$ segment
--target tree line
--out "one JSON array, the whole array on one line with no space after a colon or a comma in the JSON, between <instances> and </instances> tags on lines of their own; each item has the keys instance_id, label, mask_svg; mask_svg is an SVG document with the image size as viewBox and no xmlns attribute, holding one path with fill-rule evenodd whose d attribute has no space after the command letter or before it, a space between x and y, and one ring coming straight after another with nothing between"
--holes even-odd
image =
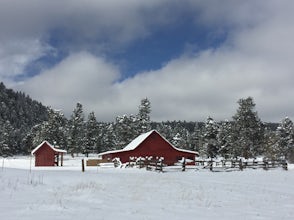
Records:
<instances>
[{"instance_id":1,"label":"tree line","mask_svg":"<svg viewBox=\"0 0 294 220\"><path fill-rule=\"evenodd\" d=\"M261 156L272 160L285 159L290 162L294 162L294 128L293 123L289 117L285 117L280 123L265 123L261 121L255 108L255 104L252 97L238 99L239 106L231 120L227 120L216 122L210 115L205 122L183 122L179 121L158 123L154 123L153 126L170 141L173 145L190 150L198 151L201 158L213 158L217 157L230 158L236 158L240 157L249 158L255 158Z\"/></svg>"},{"instance_id":2,"label":"tree line","mask_svg":"<svg viewBox=\"0 0 294 220\"><path fill-rule=\"evenodd\" d=\"M263 123L255 110L255 104L252 97L238 100L239 106L235 114L230 121L228 120L217 122L211 117L207 117L206 122L185 122L181 121L165 122L151 122L150 118L151 108L151 104L148 98L142 99L136 115L128 115L117 116L114 122L98 122L93 111L91 112L85 121L82 104L78 103L68 121L59 111L50 110L48 120L41 124L35 126L30 134L32 138L32 146L36 146L40 142L45 139L52 143L57 143L61 146L65 147L70 153L74 154L85 153L98 153L110 150L116 150L122 148L132 141L135 137L152 129L156 129L171 143L177 147L195 151L198 151L201 157L208 158L222 157L227 158L239 158L237 157L252 158L262 156L272 159L286 159L293 162L294 152L294 129L293 122L287 117L282 120L280 124L276 125Z\"/></svg>"},{"instance_id":3,"label":"tree line","mask_svg":"<svg viewBox=\"0 0 294 220\"><path fill-rule=\"evenodd\" d=\"M139 105L137 114L117 116L113 122L101 122L96 119L95 112L90 112L86 117L82 103L77 103L69 119L64 116L62 112L44 106L21 93L15 93L11 90L7 90L1 82L0 87L1 91L0 100L1 107L0 112L0 123L1 127L0 140L0 155L5 156L17 154L27 154L44 140L67 150L73 155L78 154L100 153L109 150L121 149L139 135L152 129L156 129L171 143L177 147L200 152L200 156L212 158L221 156L225 158L252 157L264 156L273 159L284 158L294 163L294 132L293 123L290 118L286 117L278 124L261 122L255 109L255 104L252 97L244 98L238 101L239 106L231 120L217 122L210 116L203 122L170 121L162 122L152 122L150 118L151 104L147 97L142 99ZM19 104L14 104L20 100Z\"/></svg>"},{"instance_id":4,"label":"tree line","mask_svg":"<svg viewBox=\"0 0 294 220\"><path fill-rule=\"evenodd\" d=\"M48 120L34 126L33 127L26 137L26 143L32 146L36 146L44 140L46 140L53 144L64 148L73 155L82 153L87 155L90 153L97 153L109 150L121 149L139 135L148 131L151 129L150 116L151 109L149 100L146 98L141 100L141 104L139 105L137 114L128 116L126 115L116 117L115 122L98 122L94 112L90 112L86 118L85 116L82 103L77 103L69 119L66 118L61 111L57 111L52 109L48 109Z\"/></svg>"}]
</instances>

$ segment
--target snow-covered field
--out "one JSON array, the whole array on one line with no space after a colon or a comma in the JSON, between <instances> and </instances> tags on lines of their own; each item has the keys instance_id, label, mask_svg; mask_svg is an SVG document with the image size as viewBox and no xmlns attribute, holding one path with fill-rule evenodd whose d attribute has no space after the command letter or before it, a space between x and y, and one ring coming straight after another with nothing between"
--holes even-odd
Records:
<instances>
[{"instance_id":1,"label":"snow-covered field","mask_svg":"<svg viewBox=\"0 0 294 220\"><path fill-rule=\"evenodd\" d=\"M227 219L267 219L294 219L294 169L291 165L288 171L278 169L266 171L262 170L249 170L229 172L216 172L188 170L187 172L171 171L160 173L147 171L143 169L129 168L106 168L86 167L86 172L82 173L80 159L71 160L67 159L64 167L42 168L34 168L30 171L30 158L12 158L4 160L4 169L0 171L0 220L35 220L51 220L60 219L64 220L111 219L125 219L129 220L160 219Z\"/></svg>"}]
</instances>

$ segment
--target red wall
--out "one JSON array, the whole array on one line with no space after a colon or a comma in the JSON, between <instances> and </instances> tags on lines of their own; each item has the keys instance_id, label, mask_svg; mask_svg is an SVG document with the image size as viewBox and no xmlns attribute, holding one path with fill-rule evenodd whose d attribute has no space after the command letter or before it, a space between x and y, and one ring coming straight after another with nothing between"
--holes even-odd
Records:
<instances>
[{"instance_id":1,"label":"red wall","mask_svg":"<svg viewBox=\"0 0 294 220\"><path fill-rule=\"evenodd\" d=\"M195 159L195 154L190 153L186 152L182 152L175 149L156 132L154 131L151 135L146 138L135 150L123 152L115 153L108 154L103 156L104 159L108 159L108 158L112 159L116 157L119 157L122 163L124 163L129 161L129 157L143 157L147 156L160 157L164 157L164 163L168 165L172 165L183 157L191 159L194 161Z\"/></svg>"},{"instance_id":2,"label":"red wall","mask_svg":"<svg viewBox=\"0 0 294 220\"><path fill-rule=\"evenodd\" d=\"M54 150L49 146L45 143L35 152L35 166L54 166L55 154Z\"/></svg>"}]
</instances>

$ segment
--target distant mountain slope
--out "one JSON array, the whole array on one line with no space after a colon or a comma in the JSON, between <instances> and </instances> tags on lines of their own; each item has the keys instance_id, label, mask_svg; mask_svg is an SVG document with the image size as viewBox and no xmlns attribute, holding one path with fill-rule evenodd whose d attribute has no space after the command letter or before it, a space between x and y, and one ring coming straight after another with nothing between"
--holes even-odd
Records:
<instances>
[{"instance_id":1,"label":"distant mountain slope","mask_svg":"<svg viewBox=\"0 0 294 220\"><path fill-rule=\"evenodd\" d=\"M14 145L15 152L21 153L22 146L22 142L24 138L33 126L47 120L48 116L47 107L44 106L39 102L33 100L27 95L21 92L16 92L11 89L7 89L4 84L0 81L0 138L1 136L0 144L4 145L5 142L7 145L7 140L8 138L10 143L12 140L15 144L8 143L8 145Z\"/></svg>"},{"instance_id":2,"label":"distant mountain slope","mask_svg":"<svg viewBox=\"0 0 294 220\"><path fill-rule=\"evenodd\" d=\"M15 128L25 128L29 129L33 126L47 119L48 115L47 108L39 102L33 100L27 95L21 92L16 92L11 89L7 89L1 81L0 86L0 120L5 121L9 121L11 125Z\"/></svg>"}]
</instances>

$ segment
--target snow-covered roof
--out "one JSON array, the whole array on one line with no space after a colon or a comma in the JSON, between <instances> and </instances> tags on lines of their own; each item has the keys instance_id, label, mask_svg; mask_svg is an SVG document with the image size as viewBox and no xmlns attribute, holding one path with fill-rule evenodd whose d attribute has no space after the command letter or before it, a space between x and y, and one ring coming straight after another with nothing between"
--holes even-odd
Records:
<instances>
[{"instance_id":1,"label":"snow-covered roof","mask_svg":"<svg viewBox=\"0 0 294 220\"><path fill-rule=\"evenodd\" d=\"M134 150L137 147L151 134L154 130L152 130L148 132L140 135L127 145L127 146L122 149L118 150L114 150L101 153L98 155L101 156L107 154L123 152L128 151Z\"/></svg>"},{"instance_id":2,"label":"snow-covered roof","mask_svg":"<svg viewBox=\"0 0 294 220\"><path fill-rule=\"evenodd\" d=\"M66 153L68 151L64 150L58 149L53 146L47 141L43 141L43 142L34 149L33 149L31 153L32 155L40 148L46 143L50 148L56 152L62 153Z\"/></svg>"},{"instance_id":3,"label":"snow-covered roof","mask_svg":"<svg viewBox=\"0 0 294 220\"><path fill-rule=\"evenodd\" d=\"M116 150L104 152L99 154L99 156L106 155L104 154L118 153L127 151L131 151L135 149L149 136L154 132L155 132L159 135L167 142L171 145L171 147L178 151L195 154L199 154L197 152L193 151L186 150L177 148L174 146L166 139L157 131L156 130L152 130L148 132L140 135L127 145L127 146L120 150Z\"/></svg>"},{"instance_id":4,"label":"snow-covered roof","mask_svg":"<svg viewBox=\"0 0 294 220\"><path fill-rule=\"evenodd\" d=\"M133 150L147 138L154 130L152 130L148 132L140 135L131 142L124 148L122 149L125 151Z\"/></svg>"}]
</instances>

